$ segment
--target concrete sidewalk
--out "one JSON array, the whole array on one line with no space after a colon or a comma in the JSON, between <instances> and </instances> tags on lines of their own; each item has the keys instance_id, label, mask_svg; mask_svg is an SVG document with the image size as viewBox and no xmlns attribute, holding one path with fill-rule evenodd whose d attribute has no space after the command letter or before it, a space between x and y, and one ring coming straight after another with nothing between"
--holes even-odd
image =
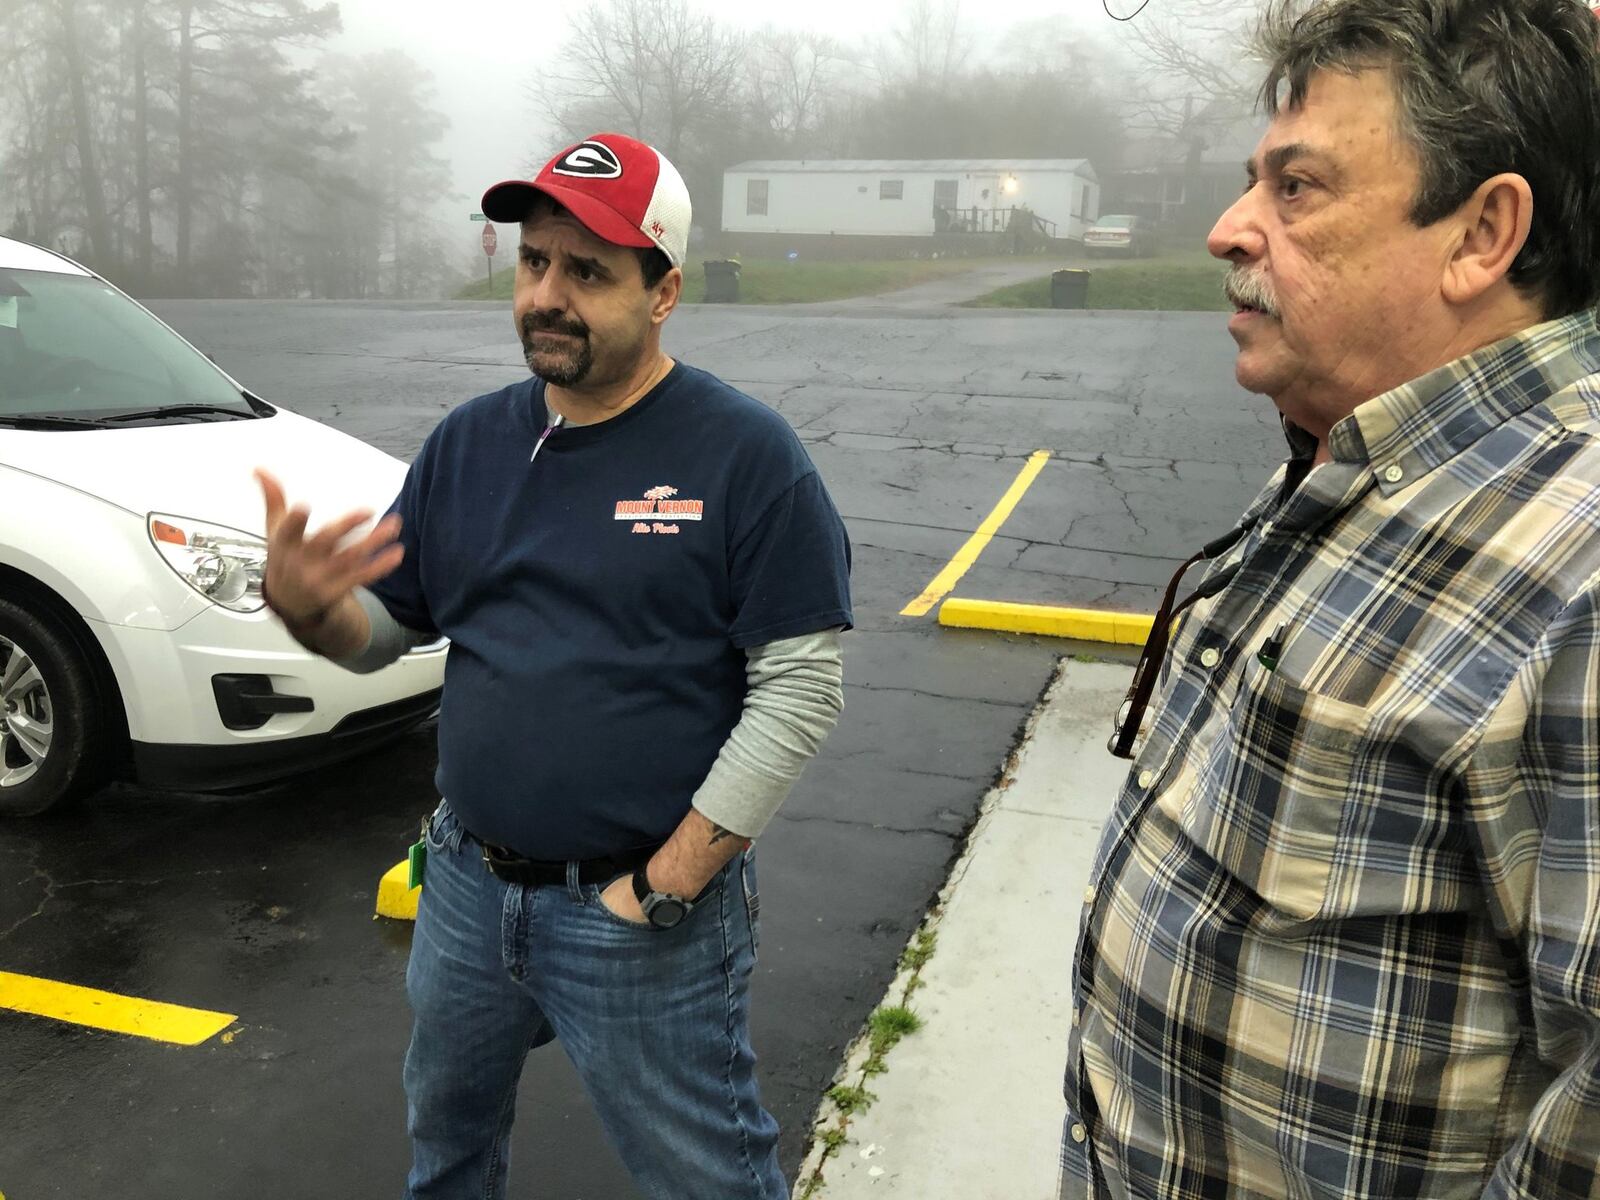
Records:
<instances>
[{"instance_id":1,"label":"concrete sidewalk","mask_svg":"<svg viewBox=\"0 0 1600 1200\"><path fill-rule=\"evenodd\" d=\"M843 1084L863 1084L877 1099L863 1112L825 1117L819 1129L842 1128L847 1140L827 1157L820 1137L802 1170L795 1196L812 1198L915 1197L919 1200L1055 1200L1064 1102L1061 1091L1068 1029L1070 960L1098 834L1127 768L1105 750L1112 717L1131 677L1129 666L1066 660L1004 780L992 791L928 926L937 930L937 948L906 998L909 972L902 972L883 1003L909 1005L925 1023L887 1053L887 1073L862 1077L864 1050L857 1048L842 1073Z\"/></svg>"}]
</instances>

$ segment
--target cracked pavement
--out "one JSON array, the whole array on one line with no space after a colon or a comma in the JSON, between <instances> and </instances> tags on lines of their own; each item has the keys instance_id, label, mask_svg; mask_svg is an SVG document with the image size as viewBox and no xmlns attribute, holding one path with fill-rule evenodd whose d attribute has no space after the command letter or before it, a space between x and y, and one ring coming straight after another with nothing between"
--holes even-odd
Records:
<instances>
[{"instance_id":1,"label":"cracked pavement","mask_svg":"<svg viewBox=\"0 0 1600 1200\"><path fill-rule=\"evenodd\" d=\"M783 1163L796 1168L816 1103L849 1041L893 974L898 953L944 879L961 837L1061 654L1073 644L949 630L897 615L967 540L1036 449L1055 456L954 594L968 597L1151 610L1172 566L1227 527L1283 453L1271 407L1232 384L1232 346L1216 314L1044 313L954 309L907 303L760 308L687 307L668 323L667 348L781 410L805 440L852 531L857 630L846 639L846 715L760 845L763 934L753 1022L766 1103L784 1126ZM122 1200L336 1194L354 1200L397 1195L407 1156L399 1070L409 1025L402 984L410 926L370 920L377 876L400 858L433 798L431 728L371 758L240 796L196 797L113 787L73 816L0 825L0 968L240 1015L235 1038L185 1050L0 1013L0 1125L0 1190L32 1198L118 1195ZM524 373L507 306L165 301L155 309L254 391L408 459L446 409ZM513 1195L624 1200L632 1193L561 1053L531 1055L521 1091Z\"/></svg>"}]
</instances>

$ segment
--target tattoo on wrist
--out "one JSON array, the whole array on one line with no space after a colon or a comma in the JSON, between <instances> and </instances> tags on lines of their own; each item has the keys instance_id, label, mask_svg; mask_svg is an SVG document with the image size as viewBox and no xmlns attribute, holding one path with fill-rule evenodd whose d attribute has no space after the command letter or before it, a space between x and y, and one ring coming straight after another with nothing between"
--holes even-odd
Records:
<instances>
[{"instance_id":1,"label":"tattoo on wrist","mask_svg":"<svg viewBox=\"0 0 1600 1200\"><path fill-rule=\"evenodd\" d=\"M713 832L708 844L714 846L727 839L737 839L743 848L749 848L750 840L741 837L735 833L713 822Z\"/></svg>"}]
</instances>

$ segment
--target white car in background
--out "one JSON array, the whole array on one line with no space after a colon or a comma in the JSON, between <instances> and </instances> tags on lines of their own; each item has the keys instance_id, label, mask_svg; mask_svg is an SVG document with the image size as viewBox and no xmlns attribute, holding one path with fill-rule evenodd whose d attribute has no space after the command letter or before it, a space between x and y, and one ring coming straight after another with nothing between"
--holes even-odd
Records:
<instances>
[{"instance_id":1,"label":"white car in background","mask_svg":"<svg viewBox=\"0 0 1600 1200\"><path fill-rule=\"evenodd\" d=\"M426 719L437 710L447 648L441 640L370 676L355 675L303 651L263 607L259 585L265 555L263 502L251 469L262 465L282 478L291 501L310 504L315 524L361 506L382 512L400 488L405 464L351 437L262 401L239 385L148 311L94 273L52 252L0 237L0 814L33 815L119 776L157 787L218 791L252 785L349 756Z\"/></svg>"},{"instance_id":2,"label":"white car in background","mask_svg":"<svg viewBox=\"0 0 1600 1200\"><path fill-rule=\"evenodd\" d=\"M1158 237L1154 225L1144 217L1127 214L1113 214L1099 217L1084 233L1084 246L1089 255L1124 254L1131 257L1145 257L1155 254L1158 248Z\"/></svg>"}]
</instances>

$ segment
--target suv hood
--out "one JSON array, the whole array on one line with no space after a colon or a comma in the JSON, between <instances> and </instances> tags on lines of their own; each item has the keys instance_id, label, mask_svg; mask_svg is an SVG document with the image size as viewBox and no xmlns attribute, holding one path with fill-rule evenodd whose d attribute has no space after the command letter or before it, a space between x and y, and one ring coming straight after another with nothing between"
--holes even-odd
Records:
<instances>
[{"instance_id":1,"label":"suv hood","mask_svg":"<svg viewBox=\"0 0 1600 1200\"><path fill-rule=\"evenodd\" d=\"M282 480L289 503L305 503L312 509L311 529L356 508L386 509L397 494L408 469L400 460L327 426L278 408L275 416L257 419L199 422L105 430L39 431L0 429L0 464L71 487L139 515L155 511L221 524L255 535L264 535L264 504L252 469L261 465Z\"/></svg>"}]
</instances>

